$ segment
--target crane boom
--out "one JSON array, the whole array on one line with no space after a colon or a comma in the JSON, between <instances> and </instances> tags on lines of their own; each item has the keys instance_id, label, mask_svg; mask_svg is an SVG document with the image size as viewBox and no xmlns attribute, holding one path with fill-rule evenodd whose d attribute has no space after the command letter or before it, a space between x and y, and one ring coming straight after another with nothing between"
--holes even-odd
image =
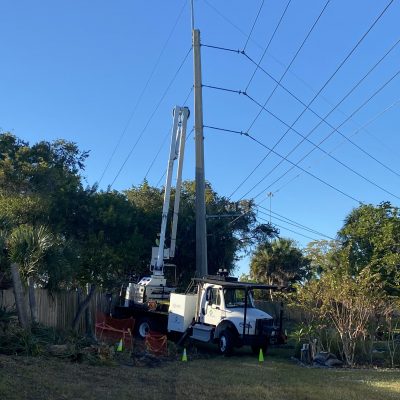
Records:
<instances>
[{"instance_id":1,"label":"crane boom","mask_svg":"<svg viewBox=\"0 0 400 400\"><path fill-rule=\"evenodd\" d=\"M173 125L171 137L170 152L168 161L164 197L159 245L157 252L157 259L153 268L153 274L160 277L164 275L164 259L173 257L175 253L176 237L180 198L184 154L186 138L187 121L189 116L189 108L176 106L173 113ZM176 159L178 159L178 163L174 206L172 226L170 250L164 248L165 244L166 232L171 193L171 187L174 164Z\"/></svg>"}]
</instances>

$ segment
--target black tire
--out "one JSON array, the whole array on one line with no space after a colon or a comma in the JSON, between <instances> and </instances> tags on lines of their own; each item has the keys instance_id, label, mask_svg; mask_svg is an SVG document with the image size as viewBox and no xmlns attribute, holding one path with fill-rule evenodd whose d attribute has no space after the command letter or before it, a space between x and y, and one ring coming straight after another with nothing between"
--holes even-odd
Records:
<instances>
[{"instance_id":1,"label":"black tire","mask_svg":"<svg viewBox=\"0 0 400 400\"><path fill-rule=\"evenodd\" d=\"M220 353L223 355L231 355L233 351L235 343L235 335L229 330L225 330L223 331L222 331L219 337L219 343L218 341L219 349Z\"/></svg>"},{"instance_id":2,"label":"black tire","mask_svg":"<svg viewBox=\"0 0 400 400\"><path fill-rule=\"evenodd\" d=\"M136 328L136 332L137 336L143 339L145 338L149 331L153 330L152 327L153 324L152 323L149 318L140 318L137 323Z\"/></svg>"}]
</instances>

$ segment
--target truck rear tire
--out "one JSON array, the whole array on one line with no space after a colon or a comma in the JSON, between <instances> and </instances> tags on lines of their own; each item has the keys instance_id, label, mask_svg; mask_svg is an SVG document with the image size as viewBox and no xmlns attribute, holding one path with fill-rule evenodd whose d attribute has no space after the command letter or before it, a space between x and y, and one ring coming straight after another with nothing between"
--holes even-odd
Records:
<instances>
[{"instance_id":1,"label":"truck rear tire","mask_svg":"<svg viewBox=\"0 0 400 400\"><path fill-rule=\"evenodd\" d=\"M148 333L152 330L152 325L151 321L147 318L141 318L138 320L137 327L137 331L136 329L137 334L140 338L144 339Z\"/></svg>"},{"instance_id":2,"label":"truck rear tire","mask_svg":"<svg viewBox=\"0 0 400 400\"><path fill-rule=\"evenodd\" d=\"M235 338L233 333L229 330L225 330L221 332L219 339L219 349L220 353L224 355L228 355L232 354L234 348L235 342Z\"/></svg>"}]
</instances>

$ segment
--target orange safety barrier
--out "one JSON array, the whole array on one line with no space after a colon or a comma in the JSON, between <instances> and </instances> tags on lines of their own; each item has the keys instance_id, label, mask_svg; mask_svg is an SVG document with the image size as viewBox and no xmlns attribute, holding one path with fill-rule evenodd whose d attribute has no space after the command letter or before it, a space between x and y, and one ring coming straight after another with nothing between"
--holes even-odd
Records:
<instances>
[{"instance_id":1,"label":"orange safety barrier","mask_svg":"<svg viewBox=\"0 0 400 400\"><path fill-rule=\"evenodd\" d=\"M167 337L166 335L155 332L150 331L146 336L145 339L145 343L147 350L156 355L166 355L168 354L167 347Z\"/></svg>"},{"instance_id":2,"label":"orange safety barrier","mask_svg":"<svg viewBox=\"0 0 400 400\"><path fill-rule=\"evenodd\" d=\"M135 321L133 318L121 319L116 319L109 316L103 313L98 312L96 316L96 322L95 326L96 330L96 336L99 341L104 341L110 343L116 343L122 339L125 347L132 346L133 342L132 337Z\"/></svg>"}]
</instances>

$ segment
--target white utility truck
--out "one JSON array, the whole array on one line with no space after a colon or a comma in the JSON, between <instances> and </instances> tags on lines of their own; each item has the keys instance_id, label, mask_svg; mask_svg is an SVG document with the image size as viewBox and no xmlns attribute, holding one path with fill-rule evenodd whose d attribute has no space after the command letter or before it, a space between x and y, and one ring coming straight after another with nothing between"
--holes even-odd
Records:
<instances>
[{"instance_id":1,"label":"white utility truck","mask_svg":"<svg viewBox=\"0 0 400 400\"><path fill-rule=\"evenodd\" d=\"M213 343L217 344L221 354L230 355L235 347L250 346L254 352L258 352L260 348L265 352L269 344L283 344L286 340L282 327L282 314L277 322L270 314L256 308L253 297L253 290L285 290L281 287L244 282L240 282L235 278L222 275L216 275L203 278L194 278L186 293L181 295L172 291L169 295L169 302L159 301L153 299L143 303L132 303L127 307L117 307L119 316L132 316L136 319L137 333L144 338L149 331L167 332L181 341L188 337L194 341Z\"/></svg>"},{"instance_id":2,"label":"white utility truck","mask_svg":"<svg viewBox=\"0 0 400 400\"><path fill-rule=\"evenodd\" d=\"M234 348L249 344L255 353L261 348L265 351L270 343L283 343L285 339L282 333L282 325L275 325L273 317L267 313L255 307L253 296L253 289L270 290L281 290L276 286L262 285L242 282L238 282L237 278L228 277L223 275L218 275L200 279L193 279L193 292L184 294L171 293L167 328L169 332L179 332L188 336L193 340L218 344L219 350L222 354L230 354Z\"/></svg>"}]
</instances>

